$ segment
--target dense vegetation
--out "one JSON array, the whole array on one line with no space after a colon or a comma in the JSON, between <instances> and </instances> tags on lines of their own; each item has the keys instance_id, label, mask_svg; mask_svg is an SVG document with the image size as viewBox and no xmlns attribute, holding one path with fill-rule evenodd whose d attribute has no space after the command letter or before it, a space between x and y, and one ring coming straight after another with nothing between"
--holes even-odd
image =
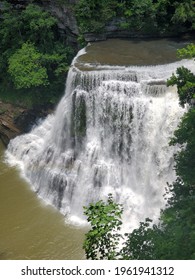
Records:
<instances>
[{"instance_id":1,"label":"dense vegetation","mask_svg":"<svg viewBox=\"0 0 195 280\"><path fill-rule=\"evenodd\" d=\"M184 67L180 67L175 74L168 81L168 85L177 85L181 106L187 106L188 110L184 115L169 145L176 145L180 146L180 151L175 156L175 167L177 178L171 185L168 185L167 207L161 213L159 224L152 225L152 221L148 218L145 222L141 222L139 228L134 230L131 234L126 234L126 240L121 250L116 245L119 241L119 232L121 220L122 207L109 199L107 204L101 201L97 203L89 205L88 210L84 212L88 217L88 221L92 224L92 228L86 235L84 246L86 252L86 256L96 259L110 259L108 252L112 252L113 259L183 259L195 259L195 75ZM179 51L180 57L195 57L195 46L191 45ZM97 239L105 240L106 251L101 252L101 247L103 242L99 243ZM106 241L109 234L112 246ZM110 217L106 220L106 214ZM107 211L105 215L105 208Z\"/></svg>"},{"instance_id":2,"label":"dense vegetation","mask_svg":"<svg viewBox=\"0 0 195 280\"><path fill-rule=\"evenodd\" d=\"M176 33L188 30L195 30L195 19L194 15L195 11L194 0L188 0L177 1L173 0L130 0L79 0L76 9L76 13L81 33L92 32L98 33L103 31L110 20L119 18L118 23L120 28L128 31L146 33L154 36L154 32L159 34Z\"/></svg>"},{"instance_id":3,"label":"dense vegetation","mask_svg":"<svg viewBox=\"0 0 195 280\"><path fill-rule=\"evenodd\" d=\"M56 19L47 11L42 8L43 1L46 5L47 0L42 1L36 0L23 1L23 6L15 5L21 1L5 0L0 2L0 8L1 12L0 21L0 97L1 100L10 100L17 103L36 104L51 102L55 103L63 92L66 73L74 54L72 49L67 45L65 36L60 34ZM178 32L195 30L195 21L194 14L195 10L194 1L190 0L185 1L161 0L146 0L142 1L136 0L81 0L77 1L61 0L57 0L54 5L64 5L71 8L73 14L75 13L78 23L80 33L79 38L83 42L83 34L87 32L102 33L105 29L107 24L113 20L120 30L126 30L138 35L146 33L153 36L156 34L177 34Z\"/></svg>"},{"instance_id":4,"label":"dense vegetation","mask_svg":"<svg viewBox=\"0 0 195 280\"><path fill-rule=\"evenodd\" d=\"M42 8L35 4L29 4L25 7L19 9L9 3L10 1L4 1L1 8L2 14L0 21L0 71L0 98L5 100L10 99L16 100L20 102L25 100L31 103L38 103L55 102L64 89L65 75L68 69L68 66L73 56L73 52L71 48L66 45L65 39L59 33L57 26L57 20Z\"/></svg>"},{"instance_id":5,"label":"dense vegetation","mask_svg":"<svg viewBox=\"0 0 195 280\"><path fill-rule=\"evenodd\" d=\"M92 226L91 230L87 233L87 237L84 243L84 248L86 252L86 257L89 259L116 259L118 255L117 250L121 236L119 232L122 223L121 221L122 209L121 205L114 203L111 193L108 197L108 202L106 203L102 201L98 201L95 205L91 203L88 207L84 207L85 211L84 214L88 217L88 221Z\"/></svg>"}]
</instances>

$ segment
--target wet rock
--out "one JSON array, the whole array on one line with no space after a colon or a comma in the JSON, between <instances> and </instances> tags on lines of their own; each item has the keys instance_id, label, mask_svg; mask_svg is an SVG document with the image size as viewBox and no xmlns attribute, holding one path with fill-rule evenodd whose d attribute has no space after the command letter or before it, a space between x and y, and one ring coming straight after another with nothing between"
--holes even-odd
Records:
<instances>
[{"instance_id":1,"label":"wet rock","mask_svg":"<svg viewBox=\"0 0 195 280\"><path fill-rule=\"evenodd\" d=\"M21 133L17 128L13 126L13 124L6 121L0 118L0 138L5 145L9 145L8 144L10 140L11 139L15 137Z\"/></svg>"},{"instance_id":2,"label":"wet rock","mask_svg":"<svg viewBox=\"0 0 195 280\"><path fill-rule=\"evenodd\" d=\"M32 128L33 126L37 124L39 120L45 118L48 114L53 112L53 110L52 105L48 105L40 106L36 108L32 109L28 109L24 108L14 105L0 101L0 138L6 146L7 144L8 146L9 141L18 135L29 132Z\"/></svg>"},{"instance_id":3,"label":"wet rock","mask_svg":"<svg viewBox=\"0 0 195 280\"><path fill-rule=\"evenodd\" d=\"M85 33L84 36L85 41L88 42L103 41L104 41L108 38L107 37L105 33L101 33L95 34L97 33Z\"/></svg>"},{"instance_id":4,"label":"wet rock","mask_svg":"<svg viewBox=\"0 0 195 280\"><path fill-rule=\"evenodd\" d=\"M14 121L14 125L18 128L24 133L28 133L35 124L37 124L38 120L44 116L39 112L38 112L35 110L31 109L23 112L12 121Z\"/></svg>"},{"instance_id":5,"label":"wet rock","mask_svg":"<svg viewBox=\"0 0 195 280\"><path fill-rule=\"evenodd\" d=\"M79 35L78 25L76 20L75 13L73 9L73 6L79 1L77 0L70 0L65 3L66 4L60 3L60 4L55 1L50 0L48 1L41 1L44 8L47 10L57 19L58 23L58 27L61 32L62 35L66 38L66 42L70 45L71 45L77 49L78 45L77 39Z\"/></svg>"}]
</instances>

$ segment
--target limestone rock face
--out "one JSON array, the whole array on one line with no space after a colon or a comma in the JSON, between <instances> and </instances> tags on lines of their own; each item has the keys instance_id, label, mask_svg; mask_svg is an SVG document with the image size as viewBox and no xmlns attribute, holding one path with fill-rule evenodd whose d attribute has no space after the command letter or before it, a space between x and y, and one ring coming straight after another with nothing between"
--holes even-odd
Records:
<instances>
[{"instance_id":1,"label":"limestone rock face","mask_svg":"<svg viewBox=\"0 0 195 280\"><path fill-rule=\"evenodd\" d=\"M62 34L66 37L67 43L77 46L77 38L79 34L78 26L74 12L74 5L79 1L77 0L69 0L64 4L60 4L55 1L51 0L47 0L49 1L41 1L43 5L43 7L51 13L58 21L58 26Z\"/></svg>"},{"instance_id":2,"label":"limestone rock face","mask_svg":"<svg viewBox=\"0 0 195 280\"><path fill-rule=\"evenodd\" d=\"M60 1L48 0L39 0L41 1L36 1L35 3L41 6L46 10L50 12L57 20L59 29L62 34L70 45L72 44L73 46L77 47L77 38L79 34L78 27L76 19L74 12L74 8L75 4L80 0L68 0L60 3ZM21 10L25 8L28 4L32 3L32 1L30 0L14 0L8 2L15 6L15 8ZM0 10L3 9L3 3L4 2L0 1ZM0 12L0 16L1 18L1 14Z\"/></svg>"},{"instance_id":3,"label":"limestone rock face","mask_svg":"<svg viewBox=\"0 0 195 280\"><path fill-rule=\"evenodd\" d=\"M52 106L40 106L34 109L27 109L25 108L0 101L0 138L6 146L9 142L9 141L18 135L29 132L33 126L37 124L40 119L44 119L48 114L53 112Z\"/></svg>"},{"instance_id":4,"label":"limestone rock face","mask_svg":"<svg viewBox=\"0 0 195 280\"><path fill-rule=\"evenodd\" d=\"M20 134L20 131L11 123L0 118L0 138L5 145L7 145L9 143L10 139L14 138L15 137Z\"/></svg>"},{"instance_id":5,"label":"limestone rock face","mask_svg":"<svg viewBox=\"0 0 195 280\"><path fill-rule=\"evenodd\" d=\"M23 113L24 109L20 107L14 106L10 104L6 103L4 103L0 101L0 138L6 146L8 144L10 140L20 134L21 134L21 130L14 124L14 117L19 114Z\"/></svg>"}]
</instances>

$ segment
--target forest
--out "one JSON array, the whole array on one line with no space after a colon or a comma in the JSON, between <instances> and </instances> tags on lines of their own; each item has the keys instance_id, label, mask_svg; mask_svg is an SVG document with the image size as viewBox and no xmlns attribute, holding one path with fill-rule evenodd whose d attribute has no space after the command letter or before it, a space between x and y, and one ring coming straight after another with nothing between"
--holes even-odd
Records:
<instances>
[{"instance_id":1,"label":"forest","mask_svg":"<svg viewBox=\"0 0 195 280\"><path fill-rule=\"evenodd\" d=\"M118 23L122 29L137 32L141 31L143 33L147 31L152 37L152 33L159 34L167 34L170 32L177 34L179 29L179 33L195 29L195 23L194 14L195 10L194 1L190 0L185 1L153 0L145 0L141 1L137 0L89 0L80 0L76 6L76 14L81 33L90 32L102 32L110 20L114 18L120 18Z\"/></svg>"},{"instance_id":2,"label":"forest","mask_svg":"<svg viewBox=\"0 0 195 280\"><path fill-rule=\"evenodd\" d=\"M55 103L58 101L64 90L65 77L74 54L74 50L66 44L66 38L61 37L57 24L57 20L49 12L45 11L38 5L29 3L25 8L19 9L11 4L12 1L3 1L2 16L0 20L0 42L1 40L0 50L1 54L0 59L0 99L14 103L18 103L28 107L34 104L43 104L48 102Z\"/></svg>"}]
</instances>

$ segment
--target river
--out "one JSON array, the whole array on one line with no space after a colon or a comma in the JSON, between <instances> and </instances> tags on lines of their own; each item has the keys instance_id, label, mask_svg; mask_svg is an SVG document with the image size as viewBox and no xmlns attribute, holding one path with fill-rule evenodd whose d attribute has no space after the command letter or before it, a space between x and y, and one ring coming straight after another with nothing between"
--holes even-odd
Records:
<instances>
[{"instance_id":1,"label":"river","mask_svg":"<svg viewBox=\"0 0 195 280\"><path fill-rule=\"evenodd\" d=\"M4 148L2 143L0 141L0 216L0 259L8 260L27 259L59 259L84 259L84 252L82 249L82 245L84 237L84 229L69 226L65 222L64 216L52 207L45 204L42 200L38 199L35 193L31 191L31 189L27 182L19 175L19 171L15 168L10 167L4 163Z\"/></svg>"}]
</instances>

